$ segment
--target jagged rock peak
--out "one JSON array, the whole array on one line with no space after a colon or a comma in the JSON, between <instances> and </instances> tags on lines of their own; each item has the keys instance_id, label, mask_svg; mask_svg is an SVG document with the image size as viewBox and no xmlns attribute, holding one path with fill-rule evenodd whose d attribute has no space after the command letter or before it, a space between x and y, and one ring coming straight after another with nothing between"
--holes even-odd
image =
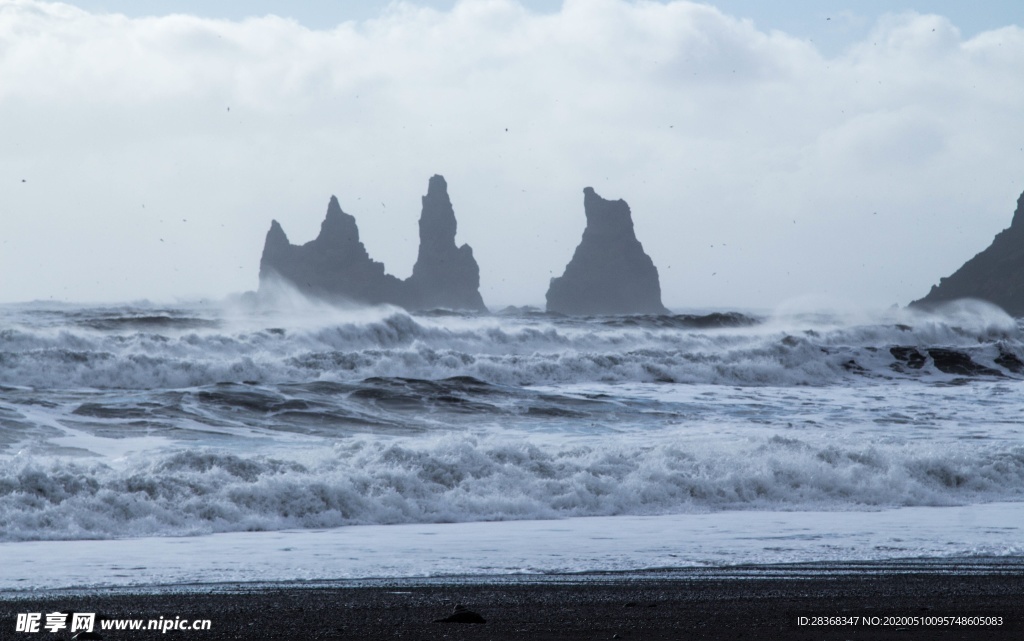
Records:
<instances>
[{"instance_id":1,"label":"jagged rock peak","mask_svg":"<svg viewBox=\"0 0 1024 641\"><path fill-rule=\"evenodd\" d=\"M661 303L660 285L657 269L636 237L630 209L624 200L609 201L599 196L593 188L587 186L584 190L584 209L587 223L582 238L562 276L552 279L546 296L548 311L569 314L660 314L669 312Z\"/></svg>"},{"instance_id":2,"label":"jagged rock peak","mask_svg":"<svg viewBox=\"0 0 1024 641\"><path fill-rule=\"evenodd\" d=\"M320 233L314 242L320 243L339 244L349 247L360 245L358 228L355 218L343 211L336 196L332 195L329 202L325 218L321 225Z\"/></svg>"},{"instance_id":3,"label":"jagged rock peak","mask_svg":"<svg viewBox=\"0 0 1024 641\"><path fill-rule=\"evenodd\" d=\"M1017 206L1011 222L1011 228L1022 230L1024 230L1024 192L1022 192L1017 201Z\"/></svg>"},{"instance_id":4,"label":"jagged rock peak","mask_svg":"<svg viewBox=\"0 0 1024 641\"><path fill-rule=\"evenodd\" d=\"M336 197L332 196L317 238L301 246L292 245L279 224L274 220L268 232L260 264L260 289L278 279L286 281L306 295L332 301L378 304L383 303L406 305L409 297L403 282L385 273L383 264L372 260L359 238L358 229L354 218L342 210Z\"/></svg>"},{"instance_id":5,"label":"jagged rock peak","mask_svg":"<svg viewBox=\"0 0 1024 641\"><path fill-rule=\"evenodd\" d=\"M441 175L435 175L429 179L427 194L422 197L422 208L419 223L420 241L417 259L412 274L408 281L414 294L416 306L422 308L437 307L486 311L479 289L479 269L469 245L456 246L455 239L457 224L454 209L447 191L447 183Z\"/></svg>"},{"instance_id":6,"label":"jagged rock peak","mask_svg":"<svg viewBox=\"0 0 1024 641\"><path fill-rule=\"evenodd\" d=\"M287 236L277 220L272 220L271 225L266 238L266 245L288 245L289 243Z\"/></svg>"},{"instance_id":7,"label":"jagged rock peak","mask_svg":"<svg viewBox=\"0 0 1024 641\"><path fill-rule=\"evenodd\" d=\"M967 298L980 299L997 305L1013 316L1024 317L1024 193L1017 199L1017 205L1010 227L997 234L990 246L966 262L949 277L941 278L939 284L932 287L926 296L911 303L913 307L931 307L944 302Z\"/></svg>"},{"instance_id":8,"label":"jagged rock peak","mask_svg":"<svg viewBox=\"0 0 1024 641\"><path fill-rule=\"evenodd\" d=\"M447 183L441 175L435 175L429 179L427 194L422 197L422 209L419 221L420 243L419 254L421 258L426 247L429 251L445 246L455 247L455 238L457 230L457 223L452 204L447 191Z\"/></svg>"}]
</instances>

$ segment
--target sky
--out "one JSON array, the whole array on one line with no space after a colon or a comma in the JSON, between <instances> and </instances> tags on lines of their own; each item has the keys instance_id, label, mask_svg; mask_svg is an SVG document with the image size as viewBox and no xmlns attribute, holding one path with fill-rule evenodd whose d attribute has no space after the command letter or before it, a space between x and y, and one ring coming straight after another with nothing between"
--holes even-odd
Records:
<instances>
[{"instance_id":1,"label":"sky","mask_svg":"<svg viewBox=\"0 0 1024 641\"><path fill-rule=\"evenodd\" d=\"M81 0L69 3L0 0L0 302L47 300L110 302L215 299L256 288L264 236L275 218L296 245L315 238L332 194L355 217L369 254L397 277L408 277L417 254L419 204L432 174L444 174L459 224L457 242L471 244L481 270L481 291L488 306L543 304L549 278L561 275L584 231L583 187L630 204L638 238L659 269L664 303L674 309L766 309L801 300L871 309L907 304L980 251L1009 223L1024 181L1024 15L1020 2L888 1L790 1L446 0L412 2Z\"/></svg>"}]
</instances>

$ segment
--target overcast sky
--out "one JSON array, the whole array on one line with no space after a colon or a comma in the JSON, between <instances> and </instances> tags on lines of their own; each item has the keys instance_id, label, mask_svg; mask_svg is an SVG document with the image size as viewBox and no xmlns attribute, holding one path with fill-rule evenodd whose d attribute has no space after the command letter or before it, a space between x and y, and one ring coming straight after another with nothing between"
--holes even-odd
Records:
<instances>
[{"instance_id":1,"label":"overcast sky","mask_svg":"<svg viewBox=\"0 0 1024 641\"><path fill-rule=\"evenodd\" d=\"M672 308L769 308L800 298L869 307L909 303L982 249L1009 223L1024 181L1024 12L1019 1L967 3L949 1L629 2L617 0L480 0L417 2L83 0L65 4L25 0L0 0L0 303L33 300L114 301L216 298L255 288L263 239L274 218L297 245L315 238L332 193L356 220L369 254L399 278L409 276L416 254L420 200L433 173L445 175L458 220L458 242L471 244L481 269L481 290L488 305L542 304L549 280L561 274L584 230L583 187L629 202L640 241L659 269L664 302Z\"/></svg>"}]
</instances>

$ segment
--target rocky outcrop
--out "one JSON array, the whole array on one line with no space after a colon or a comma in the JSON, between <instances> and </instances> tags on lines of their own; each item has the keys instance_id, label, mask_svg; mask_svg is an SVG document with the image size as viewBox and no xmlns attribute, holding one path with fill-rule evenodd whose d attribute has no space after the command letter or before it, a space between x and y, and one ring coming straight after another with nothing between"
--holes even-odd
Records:
<instances>
[{"instance_id":1,"label":"rocky outcrop","mask_svg":"<svg viewBox=\"0 0 1024 641\"><path fill-rule=\"evenodd\" d=\"M319 234L316 239L301 246L292 245L277 221L273 221L267 235L260 264L260 289L276 276L290 283L304 294L333 302L354 302L372 304L388 303L407 306L409 297L402 281L386 273L383 264L372 260L361 241L355 219L342 210L336 197L332 196Z\"/></svg>"},{"instance_id":2,"label":"rocky outcrop","mask_svg":"<svg viewBox=\"0 0 1024 641\"><path fill-rule=\"evenodd\" d=\"M368 304L395 304L410 310L440 308L486 311L479 290L479 270L469 246L455 247L456 222L443 177L434 175L423 200L423 211L420 221L420 245L418 259L412 276L404 281L386 273L384 265L371 259L359 236L355 219L341 209L336 197L331 196L326 217L317 238L301 246L292 245L278 222L273 220L267 234L260 264L260 287L261 291L277 278L286 281L304 294L329 301Z\"/></svg>"},{"instance_id":3,"label":"rocky outcrop","mask_svg":"<svg viewBox=\"0 0 1024 641\"><path fill-rule=\"evenodd\" d=\"M587 223L580 243L561 277L552 279L547 293L547 311L575 315L604 314L663 314L669 311L662 305L658 271L635 235L630 209L624 200L609 201L602 198L589 186L584 191L584 206Z\"/></svg>"},{"instance_id":4,"label":"rocky outcrop","mask_svg":"<svg viewBox=\"0 0 1024 641\"><path fill-rule=\"evenodd\" d=\"M948 278L941 278L939 283L923 298L912 302L910 306L927 308L943 302L966 298L980 299L996 304L1015 317L1024 317L1024 192L1019 199L1010 227L997 234L989 247L969 260Z\"/></svg>"},{"instance_id":5,"label":"rocky outcrop","mask_svg":"<svg viewBox=\"0 0 1024 641\"><path fill-rule=\"evenodd\" d=\"M420 241L418 255L411 277L407 280L413 300L413 305L419 308L441 308L486 311L479 289L479 269L469 245L457 246L455 242L457 223L445 180L441 175L435 175L429 181L427 194L422 199L422 210L419 222Z\"/></svg>"}]
</instances>

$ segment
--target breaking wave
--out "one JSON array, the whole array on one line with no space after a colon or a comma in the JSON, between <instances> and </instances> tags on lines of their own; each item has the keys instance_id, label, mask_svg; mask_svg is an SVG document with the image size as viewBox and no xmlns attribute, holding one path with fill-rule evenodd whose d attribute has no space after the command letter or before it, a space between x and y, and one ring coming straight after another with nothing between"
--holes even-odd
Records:
<instances>
[{"instance_id":1,"label":"breaking wave","mask_svg":"<svg viewBox=\"0 0 1024 641\"><path fill-rule=\"evenodd\" d=\"M469 437L449 434L440 437L408 439L356 438L335 444L328 452L295 451L289 456L246 455L210 449L160 453L109 462L73 461L19 456L0 461L0 538L7 540L100 538L376 524L560 518L578 516L706 512L730 509L835 510L944 505L1024 499L1024 448L993 445L843 444L775 436L736 443L693 445L676 437L563 441L552 444L493 435Z\"/></svg>"},{"instance_id":2,"label":"breaking wave","mask_svg":"<svg viewBox=\"0 0 1024 641\"><path fill-rule=\"evenodd\" d=\"M138 389L183 388L242 381L273 384L314 380L347 381L386 377L432 380L464 376L499 385L537 385L594 382L661 382L745 385L825 385L857 378L1024 376L1024 344L1016 321L996 312L936 316L910 313L858 323L832 317L759 318L736 313L579 319L532 313L479 316L452 313L413 315L387 307L348 313L336 312L311 318L254 316L241 321L216 314L144 309L77 311L61 324L17 322L0 329L0 385L54 388Z\"/></svg>"}]
</instances>

